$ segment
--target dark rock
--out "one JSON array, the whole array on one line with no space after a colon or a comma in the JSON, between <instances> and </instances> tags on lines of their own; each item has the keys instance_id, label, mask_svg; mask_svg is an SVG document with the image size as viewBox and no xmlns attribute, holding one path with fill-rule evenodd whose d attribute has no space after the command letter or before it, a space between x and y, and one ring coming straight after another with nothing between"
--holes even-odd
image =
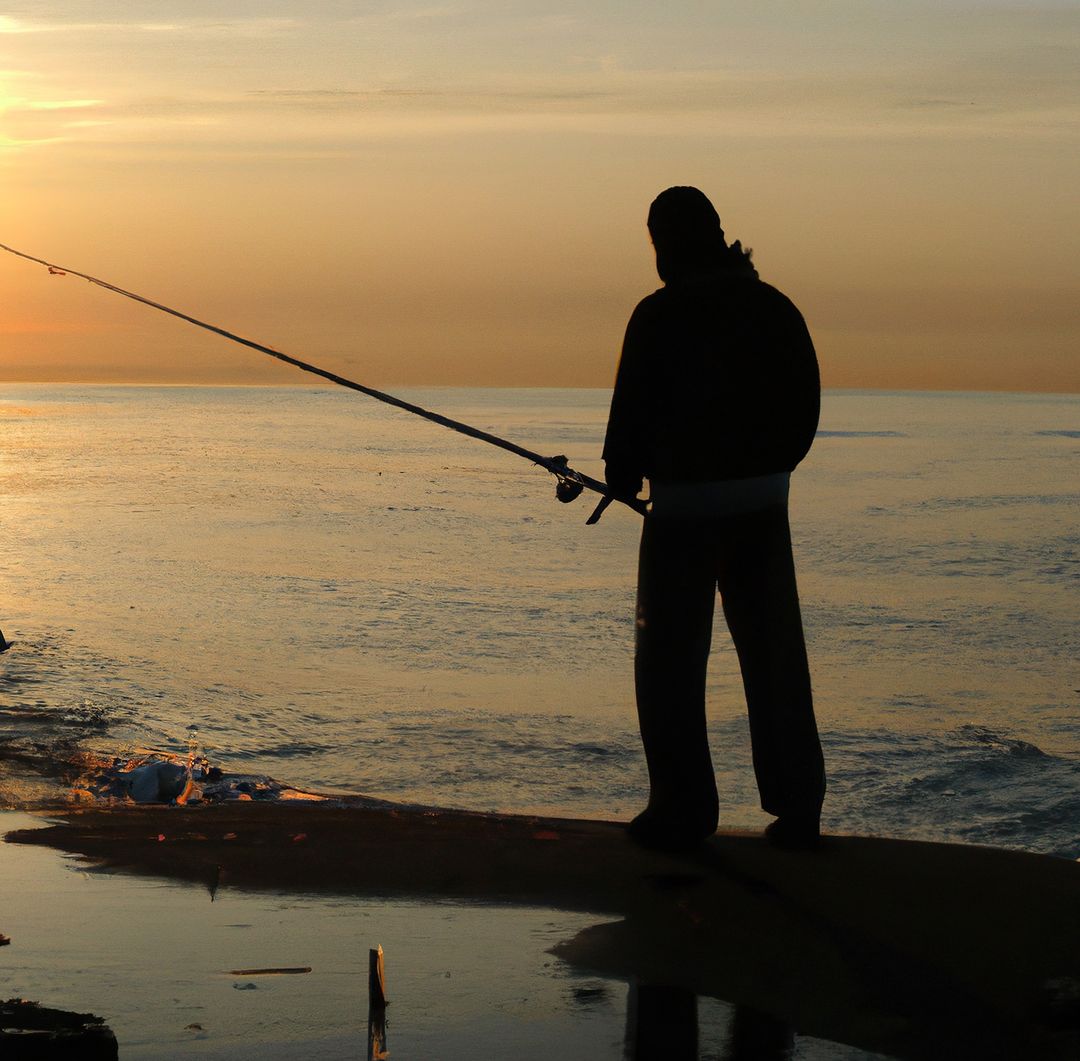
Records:
<instances>
[{"instance_id":1,"label":"dark rock","mask_svg":"<svg viewBox=\"0 0 1080 1061\"><path fill-rule=\"evenodd\" d=\"M78 1058L82 1061L115 1061L118 1057L118 1048L115 1036L102 1019L91 1014L83 1014L48 1008L23 999L11 999L0 1004L0 1055L7 1061L68 1061Z\"/></svg>"}]
</instances>

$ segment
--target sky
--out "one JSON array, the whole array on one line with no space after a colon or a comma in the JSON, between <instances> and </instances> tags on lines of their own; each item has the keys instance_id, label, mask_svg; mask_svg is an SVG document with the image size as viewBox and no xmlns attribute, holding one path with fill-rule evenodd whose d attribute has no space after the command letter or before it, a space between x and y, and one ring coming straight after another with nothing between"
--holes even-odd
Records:
<instances>
[{"instance_id":1,"label":"sky","mask_svg":"<svg viewBox=\"0 0 1080 1061\"><path fill-rule=\"evenodd\" d=\"M650 200L667 185L696 184L715 201L728 236L752 248L761 277L785 291L802 310L816 342L826 387L1080 392L1080 180L1080 2L977 3L859 0L702 0L661 5L652 0L421 2L51 0L0 5L0 243L85 271L372 385L610 386L626 320L637 301L659 285L644 222ZM0 253L0 380L297 383L304 377L281 365L89 285Z\"/></svg>"}]
</instances>

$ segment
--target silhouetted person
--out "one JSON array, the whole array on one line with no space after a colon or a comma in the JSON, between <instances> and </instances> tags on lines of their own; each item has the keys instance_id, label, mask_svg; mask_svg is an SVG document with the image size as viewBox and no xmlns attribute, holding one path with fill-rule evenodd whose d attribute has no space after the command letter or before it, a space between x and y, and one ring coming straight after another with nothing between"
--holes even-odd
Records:
<instances>
[{"instance_id":1,"label":"silhouetted person","mask_svg":"<svg viewBox=\"0 0 1080 1061\"><path fill-rule=\"evenodd\" d=\"M823 760L816 727L791 548L787 508L790 473L810 449L819 416L820 386L815 351L801 314L783 294L760 280L740 242L727 246L717 213L703 192L680 186L661 193L651 205L648 222L663 287L641 301L629 321L617 375L604 448L608 485L619 496L634 496L650 480L652 508L645 520L639 559L635 677L639 720L650 779L649 804L628 827L633 838L649 847L689 849L716 830L718 799L706 731L705 686L716 589L738 654L748 706L755 772L763 809L777 817L765 833L778 847L803 848L816 845L825 784Z\"/></svg>"}]
</instances>

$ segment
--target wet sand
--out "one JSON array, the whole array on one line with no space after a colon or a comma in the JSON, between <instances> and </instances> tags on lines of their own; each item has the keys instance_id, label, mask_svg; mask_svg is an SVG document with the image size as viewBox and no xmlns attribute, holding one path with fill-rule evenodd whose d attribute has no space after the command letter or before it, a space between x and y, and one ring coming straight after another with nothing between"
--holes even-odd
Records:
<instances>
[{"instance_id":1,"label":"wet sand","mask_svg":"<svg viewBox=\"0 0 1080 1061\"><path fill-rule=\"evenodd\" d=\"M71 852L109 869L195 884L189 895L256 889L389 903L411 902L421 911L446 900L547 909L564 931L546 942L568 969L616 983L642 977L767 1014L801 1034L897 1057L1072 1057L1080 1039L1080 864L984 848L833 836L817 854L792 854L771 850L756 834L724 833L690 857L640 852L613 823L477 814L359 801L348 803L97 808L74 812L48 828L8 834L8 840ZM312 964L293 952L280 965ZM493 957L480 948L474 961L484 965Z\"/></svg>"},{"instance_id":2,"label":"wet sand","mask_svg":"<svg viewBox=\"0 0 1080 1061\"><path fill-rule=\"evenodd\" d=\"M551 947L594 922L595 918L541 908L263 889L257 892L223 883L212 903L205 887L159 877L95 870L44 845L0 844L0 927L13 941L0 949L0 998L27 997L55 1007L97 1013L116 1032L123 1061L168 1058L232 1061L353 1061L364 1056L366 1038L368 949L381 943L386 952L390 1056L397 1059L463 1061L504 1056L543 1061L558 1043L560 1056L583 1061L621 1058L627 985L576 970L549 953ZM35 826L30 815L0 812L0 831ZM310 968L305 974L253 975L248 971L275 967ZM722 1040L725 1015L717 1006L712 1013L713 1041Z\"/></svg>"}]
</instances>

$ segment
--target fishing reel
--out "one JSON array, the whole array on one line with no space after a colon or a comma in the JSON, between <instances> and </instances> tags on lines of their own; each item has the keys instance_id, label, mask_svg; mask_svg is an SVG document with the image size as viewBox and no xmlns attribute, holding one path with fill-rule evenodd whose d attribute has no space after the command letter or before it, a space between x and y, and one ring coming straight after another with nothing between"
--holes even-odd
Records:
<instances>
[{"instance_id":1,"label":"fishing reel","mask_svg":"<svg viewBox=\"0 0 1080 1061\"><path fill-rule=\"evenodd\" d=\"M566 455L559 455L548 459L547 468L557 477L556 498L563 503L571 503L581 495L586 485L602 494L597 504L585 523L590 526L596 524L608 507L617 497L605 489L604 484L587 478L569 468ZM644 515L647 509L647 502L621 499L636 511Z\"/></svg>"},{"instance_id":2,"label":"fishing reel","mask_svg":"<svg viewBox=\"0 0 1080 1061\"><path fill-rule=\"evenodd\" d=\"M567 504L577 499L583 493L584 485L574 472L570 471L568 465L568 459L566 455L558 455L551 458L552 470L557 479L556 490L556 497L558 501Z\"/></svg>"},{"instance_id":3,"label":"fishing reel","mask_svg":"<svg viewBox=\"0 0 1080 1061\"><path fill-rule=\"evenodd\" d=\"M561 478L557 481L556 490L556 498L563 503L570 503L577 499L582 493L584 489L583 485L578 481L568 478Z\"/></svg>"},{"instance_id":4,"label":"fishing reel","mask_svg":"<svg viewBox=\"0 0 1080 1061\"><path fill-rule=\"evenodd\" d=\"M563 503L569 503L575 500L582 494L584 487L580 481L567 477L559 477L556 488L556 498ZM604 512L613 500L612 495L603 495L587 520L586 525L591 526L598 522Z\"/></svg>"}]
</instances>

